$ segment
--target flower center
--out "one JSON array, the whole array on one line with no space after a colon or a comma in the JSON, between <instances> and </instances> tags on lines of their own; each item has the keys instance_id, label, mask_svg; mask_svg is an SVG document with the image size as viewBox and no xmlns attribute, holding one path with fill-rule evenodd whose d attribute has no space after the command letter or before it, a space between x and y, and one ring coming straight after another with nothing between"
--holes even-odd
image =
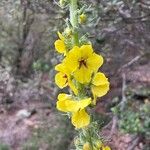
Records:
<instances>
[{"instance_id":1,"label":"flower center","mask_svg":"<svg viewBox=\"0 0 150 150\"><path fill-rule=\"evenodd\" d=\"M79 69L83 66L85 66L87 68L86 60L82 59L80 60L79 61Z\"/></svg>"},{"instance_id":2,"label":"flower center","mask_svg":"<svg viewBox=\"0 0 150 150\"><path fill-rule=\"evenodd\" d=\"M69 83L68 82L68 78L66 74L64 74L63 78L67 79L66 80L65 84Z\"/></svg>"},{"instance_id":3,"label":"flower center","mask_svg":"<svg viewBox=\"0 0 150 150\"><path fill-rule=\"evenodd\" d=\"M67 78L67 76L68 75L64 74L63 78Z\"/></svg>"}]
</instances>

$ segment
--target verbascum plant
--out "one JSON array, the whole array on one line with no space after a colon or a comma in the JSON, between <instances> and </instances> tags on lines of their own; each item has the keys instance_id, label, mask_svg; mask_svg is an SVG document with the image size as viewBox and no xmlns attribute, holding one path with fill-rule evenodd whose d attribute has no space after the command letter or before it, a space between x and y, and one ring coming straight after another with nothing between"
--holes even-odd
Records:
<instances>
[{"instance_id":1,"label":"verbascum plant","mask_svg":"<svg viewBox=\"0 0 150 150\"><path fill-rule=\"evenodd\" d=\"M59 93L56 106L58 110L67 114L71 120L71 123L74 125L75 129L79 131L79 135L75 138L74 142L75 144L76 150L110 150L110 147L104 145L102 139L98 133L99 131L97 122L92 120L92 114L91 109L95 106L97 102L97 98L105 95L109 90L109 81L103 73L98 71L101 66L102 66L103 62L103 57L100 55L94 52L91 42L87 40L87 38L83 39L83 36L79 34L79 30L80 24L85 25L87 19L86 12L84 12L84 6L81 8L78 7L79 0L60 0L59 2L60 6L65 7L69 7L70 14L67 24L66 22L66 27L62 33L58 32L58 37L59 39L55 41L54 45L57 52L63 55L63 59L60 61L62 62L54 67L57 72L55 76L55 82L59 88L64 89L62 88L68 87L68 93Z\"/></svg>"}]
</instances>

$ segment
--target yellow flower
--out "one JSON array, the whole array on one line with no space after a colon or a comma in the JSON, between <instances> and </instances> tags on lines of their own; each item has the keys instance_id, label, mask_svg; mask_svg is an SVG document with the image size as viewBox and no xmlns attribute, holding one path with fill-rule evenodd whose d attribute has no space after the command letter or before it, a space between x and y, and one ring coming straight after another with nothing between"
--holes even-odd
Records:
<instances>
[{"instance_id":1,"label":"yellow flower","mask_svg":"<svg viewBox=\"0 0 150 150\"><path fill-rule=\"evenodd\" d=\"M83 13L79 16L79 20L80 24L84 24L86 22L87 18L87 16Z\"/></svg>"},{"instance_id":2,"label":"yellow flower","mask_svg":"<svg viewBox=\"0 0 150 150\"><path fill-rule=\"evenodd\" d=\"M87 141L83 146L83 150L91 150L90 145Z\"/></svg>"},{"instance_id":3,"label":"yellow flower","mask_svg":"<svg viewBox=\"0 0 150 150\"><path fill-rule=\"evenodd\" d=\"M76 100L71 97L73 96L63 93L62 93L58 95L57 108L59 110L65 112L76 112L83 109L88 106L91 102L91 98L87 98L80 100Z\"/></svg>"},{"instance_id":4,"label":"yellow flower","mask_svg":"<svg viewBox=\"0 0 150 150\"><path fill-rule=\"evenodd\" d=\"M67 86L68 84L68 79L69 73L65 66L66 65L61 64L57 64L59 65L55 66L55 70L58 71L59 71L55 76L55 83L61 88L63 88Z\"/></svg>"},{"instance_id":5,"label":"yellow flower","mask_svg":"<svg viewBox=\"0 0 150 150\"><path fill-rule=\"evenodd\" d=\"M90 116L86 113L85 109L89 104L90 106L91 100L91 98L87 98L80 100L75 100L69 95L62 93L58 95L57 108L59 110L65 112L70 112L72 113L72 117L71 120L73 125L77 128L81 128L87 126L90 122Z\"/></svg>"},{"instance_id":6,"label":"yellow flower","mask_svg":"<svg viewBox=\"0 0 150 150\"><path fill-rule=\"evenodd\" d=\"M60 53L64 53L64 56L66 54L66 50L65 39L61 33L59 31L58 33L59 39L55 41L54 46L55 44L55 49Z\"/></svg>"},{"instance_id":7,"label":"yellow flower","mask_svg":"<svg viewBox=\"0 0 150 150\"><path fill-rule=\"evenodd\" d=\"M92 81L92 85L91 89L94 97L94 104L96 104L96 97L101 97L105 95L109 90L109 81L108 80L103 73L97 72L99 73L95 73L97 74L93 77Z\"/></svg>"},{"instance_id":8,"label":"yellow flower","mask_svg":"<svg viewBox=\"0 0 150 150\"><path fill-rule=\"evenodd\" d=\"M67 86L69 86L76 95L77 95L78 92L75 86L72 81L70 76L70 72L63 63L59 64L55 67L55 70L59 71L55 76L55 82L58 86L59 87L62 89L63 88Z\"/></svg>"},{"instance_id":9,"label":"yellow flower","mask_svg":"<svg viewBox=\"0 0 150 150\"><path fill-rule=\"evenodd\" d=\"M89 83L91 79L91 76L93 72L97 72L98 68L103 64L103 57L94 53L91 45L84 45L80 47L77 46L73 47L73 49L69 51L65 60L64 61L65 64L67 68L68 68L72 71L75 78L78 82L83 83Z\"/></svg>"}]
</instances>

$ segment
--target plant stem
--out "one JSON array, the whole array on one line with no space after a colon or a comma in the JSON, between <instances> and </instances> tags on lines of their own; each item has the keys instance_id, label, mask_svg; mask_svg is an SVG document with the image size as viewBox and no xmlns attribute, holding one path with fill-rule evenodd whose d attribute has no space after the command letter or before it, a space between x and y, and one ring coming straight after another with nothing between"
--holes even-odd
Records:
<instances>
[{"instance_id":1,"label":"plant stem","mask_svg":"<svg viewBox=\"0 0 150 150\"><path fill-rule=\"evenodd\" d=\"M93 150L93 145L92 140L91 136L92 137L90 129L89 130L89 139L90 137L89 141L90 139L89 143L90 141L91 150Z\"/></svg>"},{"instance_id":2,"label":"plant stem","mask_svg":"<svg viewBox=\"0 0 150 150\"><path fill-rule=\"evenodd\" d=\"M79 0L70 0L70 20L73 30L73 37L72 42L73 46L78 46L79 44L78 31L77 32L78 28L78 18L77 14L78 4L77 5L78 1Z\"/></svg>"}]
</instances>

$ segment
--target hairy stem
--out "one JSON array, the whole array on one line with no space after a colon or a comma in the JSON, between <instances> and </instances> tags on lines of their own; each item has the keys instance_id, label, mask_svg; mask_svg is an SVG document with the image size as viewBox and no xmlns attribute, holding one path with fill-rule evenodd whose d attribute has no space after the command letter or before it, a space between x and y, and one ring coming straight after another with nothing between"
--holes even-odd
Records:
<instances>
[{"instance_id":1,"label":"hairy stem","mask_svg":"<svg viewBox=\"0 0 150 150\"><path fill-rule=\"evenodd\" d=\"M70 0L70 20L73 30L73 37L72 42L73 46L78 46L79 45L78 30L78 18L77 14L78 4L77 5L78 1L79 0Z\"/></svg>"}]
</instances>

